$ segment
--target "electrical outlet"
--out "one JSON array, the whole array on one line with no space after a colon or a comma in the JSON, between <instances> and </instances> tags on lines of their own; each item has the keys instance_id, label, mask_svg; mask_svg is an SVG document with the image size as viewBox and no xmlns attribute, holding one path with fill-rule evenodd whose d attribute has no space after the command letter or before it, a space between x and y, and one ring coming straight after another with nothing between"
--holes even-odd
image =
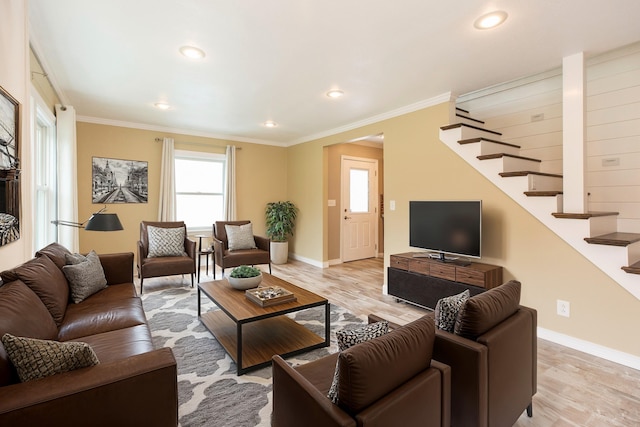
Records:
<instances>
[{"instance_id":1,"label":"electrical outlet","mask_svg":"<svg viewBox=\"0 0 640 427\"><path fill-rule=\"evenodd\" d=\"M565 317L570 317L570 302L561 300L557 300L557 315Z\"/></svg>"}]
</instances>

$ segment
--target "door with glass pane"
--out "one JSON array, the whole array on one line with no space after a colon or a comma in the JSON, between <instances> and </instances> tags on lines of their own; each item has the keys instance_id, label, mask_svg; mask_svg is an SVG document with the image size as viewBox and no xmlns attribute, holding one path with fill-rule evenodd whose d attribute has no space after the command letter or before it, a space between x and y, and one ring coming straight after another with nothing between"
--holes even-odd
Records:
<instances>
[{"instance_id":1,"label":"door with glass pane","mask_svg":"<svg viewBox=\"0 0 640 427\"><path fill-rule=\"evenodd\" d=\"M342 196L341 204L342 258L343 262L375 257L377 253L378 222L377 207L377 173L378 165L377 160L342 156Z\"/></svg>"}]
</instances>

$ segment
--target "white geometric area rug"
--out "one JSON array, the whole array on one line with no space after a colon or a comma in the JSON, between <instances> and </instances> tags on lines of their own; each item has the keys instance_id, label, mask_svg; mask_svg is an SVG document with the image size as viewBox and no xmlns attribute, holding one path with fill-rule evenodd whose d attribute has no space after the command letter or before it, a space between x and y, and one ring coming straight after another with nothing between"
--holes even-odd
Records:
<instances>
[{"instance_id":1,"label":"white geometric area rug","mask_svg":"<svg viewBox=\"0 0 640 427\"><path fill-rule=\"evenodd\" d=\"M179 422L181 427L209 426L222 427L269 427L272 408L271 366L237 376L235 364L213 336L201 323L197 316L197 287L170 287L162 290L146 292L142 297L144 307L156 348L171 347L177 361L179 404ZM331 346L291 357L286 360L295 366L337 351L335 331L363 324L363 320L332 304L331 309ZM324 306L291 314L295 320L322 336L324 332ZM208 298L202 297L202 312L218 309Z\"/></svg>"}]
</instances>

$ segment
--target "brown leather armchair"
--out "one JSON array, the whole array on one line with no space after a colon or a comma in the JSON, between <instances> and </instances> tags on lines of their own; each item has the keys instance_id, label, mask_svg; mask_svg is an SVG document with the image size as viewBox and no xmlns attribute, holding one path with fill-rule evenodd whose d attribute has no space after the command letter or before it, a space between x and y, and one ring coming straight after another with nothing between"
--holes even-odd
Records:
<instances>
[{"instance_id":1,"label":"brown leather armchair","mask_svg":"<svg viewBox=\"0 0 640 427\"><path fill-rule=\"evenodd\" d=\"M533 416L532 399L537 390L537 310L519 305L520 293L520 282L511 281L470 298L464 306L464 313L458 316L458 335L437 329L435 340L433 358L450 366L452 371L451 389L451 427L495 427L512 426L526 409L528 417ZM370 315L370 321L380 321L379 317ZM391 328L398 326L390 324Z\"/></svg>"},{"instance_id":2,"label":"brown leather armchair","mask_svg":"<svg viewBox=\"0 0 640 427\"><path fill-rule=\"evenodd\" d=\"M428 427L433 426L450 427L450 389L451 371L449 367L431 358L434 339L434 324L432 318L426 316L380 337L353 346L339 353L332 354L294 368L277 355L273 357L273 400L272 427L295 427L303 425L309 427L354 426L373 427L377 426ZM338 358L340 362L338 394L338 403L334 404L327 396L335 371Z\"/></svg>"},{"instance_id":3,"label":"brown leather armchair","mask_svg":"<svg viewBox=\"0 0 640 427\"><path fill-rule=\"evenodd\" d=\"M223 278L225 268L236 267L242 265L250 265L269 264L269 273L271 273L270 248L270 239L264 237L253 235L257 249L243 249L230 251L228 241L225 225L245 225L251 222L248 220L240 220L238 221L218 221L213 224L212 242L212 246L214 253L214 262L221 268ZM214 280L216 278L215 265L213 269Z\"/></svg>"},{"instance_id":4,"label":"brown leather armchair","mask_svg":"<svg viewBox=\"0 0 640 427\"><path fill-rule=\"evenodd\" d=\"M187 238L186 227L183 221L169 222L158 222L142 221L140 224L140 239L138 242L138 275L140 279L140 287L141 295L143 292L143 282L145 278L149 278L182 274L191 274L191 286L193 287L196 268L196 243ZM185 229L184 248L185 256L178 256L148 257L149 247L148 226L167 228L177 228L181 227Z\"/></svg>"}]
</instances>

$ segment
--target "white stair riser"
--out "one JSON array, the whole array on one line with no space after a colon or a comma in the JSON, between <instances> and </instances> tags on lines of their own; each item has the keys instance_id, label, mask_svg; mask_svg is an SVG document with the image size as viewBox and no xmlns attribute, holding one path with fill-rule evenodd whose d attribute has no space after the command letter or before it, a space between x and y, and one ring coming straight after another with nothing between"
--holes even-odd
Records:
<instances>
[{"instance_id":1,"label":"white stair riser","mask_svg":"<svg viewBox=\"0 0 640 427\"><path fill-rule=\"evenodd\" d=\"M628 246L627 245L628 255L628 263L625 265L629 266L636 263L636 262L640 261L640 242L634 242L634 243Z\"/></svg>"},{"instance_id":2,"label":"white stair riser","mask_svg":"<svg viewBox=\"0 0 640 427\"><path fill-rule=\"evenodd\" d=\"M482 137L496 140L501 142L501 135L499 135L479 129L470 128L470 127L463 126L459 129L461 129L461 137L458 139L466 139L477 138Z\"/></svg>"},{"instance_id":3,"label":"white stair riser","mask_svg":"<svg viewBox=\"0 0 640 427\"><path fill-rule=\"evenodd\" d=\"M562 178L540 175L536 175L532 174L528 176L529 191L562 191L563 187Z\"/></svg>"},{"instance_id":4,"label":"white stair riser","mask_svg":"<svg viewBox=\"0 0 640 427\"><path fill-rule=\"evenodd\" d=\"M479 143L480 147L480 155L486 155L504 153L506 154L517 155L519 154L519 148L501 144L499 144L489 141L485 141L483 140ZM475 143L470 144L464 144L467 145L474 145Z\"/></svg>"},{"instance_id":5,"label":"white stair riser","mask_svg":"<svg viewBox=\"0 0 640 427\"><path fill-rule=\"evenodd\" d=\"M463 116L457 115L455 120L459 123L464 123L469 125L483 128L484 124Z\"/></svg>"},{"instance_id":6,"label":"white stair riser","mask_svg":"<svg viewBox=\"0 0 640 427\"><path fill-rule=\"evenodd\" d=\"M589 219L589 223L590 227L588 237L595 237L600 236L606 234L613 233L617 231L617 216L613 215L607 216L593 217Z\"/></svg>"},{"instance_id":7,"label":"white stair riser","mask_svg":"<svg viewBox=\"0 0 640 427\"><path fill-rule=\"evenodd\" d=\"M540 162L517 158L509 157L502 157L503 163L503 172L528 171L540 172Z\"/></svg>"}]
</instances>

